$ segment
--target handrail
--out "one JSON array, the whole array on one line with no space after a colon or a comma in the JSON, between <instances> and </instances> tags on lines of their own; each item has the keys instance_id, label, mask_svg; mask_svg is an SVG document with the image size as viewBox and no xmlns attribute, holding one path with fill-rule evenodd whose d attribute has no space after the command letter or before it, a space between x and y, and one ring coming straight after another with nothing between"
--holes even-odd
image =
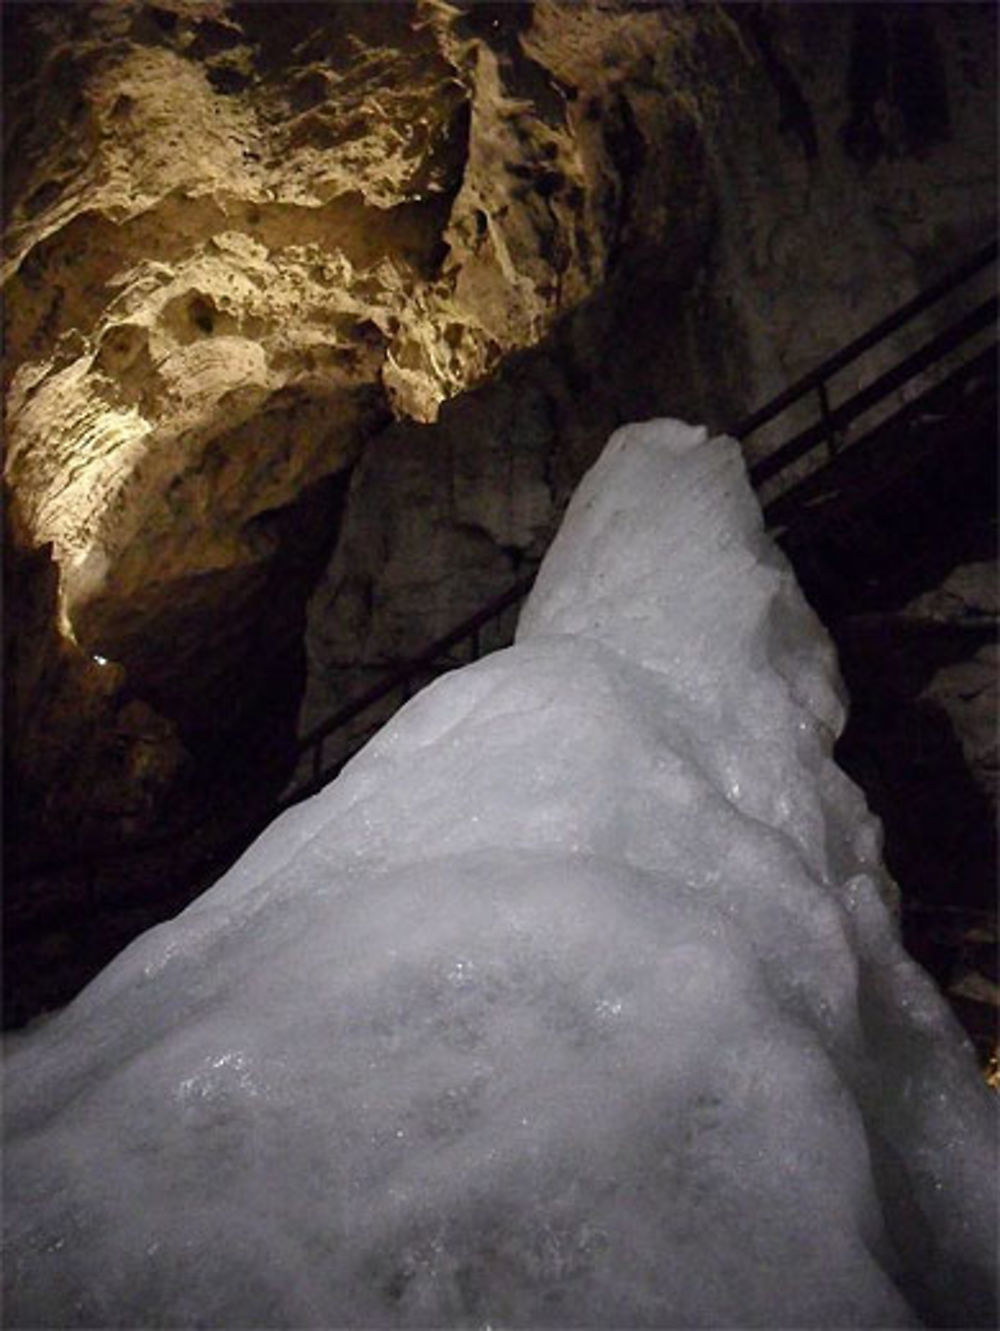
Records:
<instances>
[{"instance_id":1,"label":"handrail","mask_svg":"<svg viewBox=\"0 0 1000 1331\"><path fill-rule=\"evenodd\" d=\"M330 717L303 736L297 746L297 755L300 756L333 732L398 688L405 686L408 681L455 646L468 639L473 639L474 650L478 645L474 640L481 629L526 595L534 580L534 575L517 580L505 591L485 604L480 610L400 666L367 692L348 702Z\"/></svg>"},{"instance_id":2,"label":"handrail","mask_svg":"<svg viewBox=\"0 0 1000 1331\"><path fill-rule=\"evenodd\" d=\"M814 390L819 396L820 420L748 468L751 480L756 486L823 442L834 452L839 431L866 410L990 323L997 313L997 298L989 299L833 410L826 392L826 380L997 259L998 245L995 240L758 409L744 418L729 432L741 441ZM312 776L287 794L256 828L259 832L275 816L313 793L338 773L354 753L343 754L328 768L323 767L323 743L331 735L396 691L409 698L413 679L431 668L451 649L467 641L471 643L473 660L479 656L481 630L526 596L535 578L534 574L523 576L461 623L306 733L295 747L296 763L312 752ZM98 862L155 850L172 838L152 838L140 844L58 862L64 866L86 861L92 870ZM53 862L44 866L24 866L22 871L33 874L58 867Z\"/></svg>"},{"instance_id":3,"label":"handrail","mask_svg":"<svg viewBox=\"0 0 1000 1331\"><path fill-rule=\"evenodd\" d=\"M844 532L872 503L885 502L894 489L907 487L907 479L937 457L945 467L953 457L963 469L970 448L977 456L982 442L994 443L998 371L996 341L963 361L917 397L910 399L859 437L831 465L818 468L762 505L765 524L797 569L816 608L826 617L835 616L851 607L840 579L827 577L808 552ZM982 621L951 627L961 634L982 633ZM926 550L906 567L932 566L932 555ZM836 468L841 458L845 469Z\"/></svg>"},{"instance_id":4,"label":"handrail","mask_svg":"<svg viewBox=\"0 0 1000 1331\"><path fill-rule=\"evenodd\" d=\"M996 318L1000 303L995 295L979 305L961 320L933 338L921 348L839 406L831 409L827 401L820 422L805 429L788 442L748 467L750 478L754 485L759 485L811 450L818 443L827 442L863 413L978 332L988 327Z\"/></svg>"},{"instance_id":5,"label":"handrail","mask_svg":"<svg viewBox=\"0 0 1000 1331\"><path fill-rule=\"evenodd\" d=\"M742 419L730 432L735 438L743 440L810 392L821 387L835 374L911 320L997 259L998 243L995 239L922 292L827 359L763 406Z\"/></svg>"}]
</instances>

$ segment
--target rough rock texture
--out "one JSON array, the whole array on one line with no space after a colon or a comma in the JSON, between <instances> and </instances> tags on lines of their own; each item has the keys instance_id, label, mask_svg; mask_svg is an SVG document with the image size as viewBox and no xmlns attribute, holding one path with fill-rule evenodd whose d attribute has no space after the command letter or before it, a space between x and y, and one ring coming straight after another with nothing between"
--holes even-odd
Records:
<instances>
[{"instance_id":1,"label":"rough rock texture","mask_svg":"<svg viewBox=\"0 0 1000 1331\"><path fill-rule=\"evenodd\" d=\"M912 296L994 233L996 222L996 17L984 6L850 5L746 7L740 27L770 80L770 115L754 114L755 80L745 78L732 87L719 150L722 227L720 276L744 334L753 390L764 401ZM847 368L830 385L833 405L927 338L928 323L906 326L865 361ZM933 316L943 324L955 315L948 303ZM980 287L989 294L995 279L986 273ZM767 432L755 440L758 450L770 446ZM788 434L787 418L775 431Z\"/></svg>"},{"instance_id":2,"label":"rough rock texture","mask_svg":"<svg viewBox=\"0 0 1000 1331\"><path fill-rule=\"evenodd\" d=\"M996 806L1000 760L998 756L997 715L997 687L1000 659L996 642L979 648L968 660L944 669L935 676L927 690L927 696L939 704L947 714L962 748L968 766Z\"/></svg>"},{"instance_id":3,"label":"rough rock texture","mask_svg":"<svg viewBox=\"0 0 1000 1331\"><path fill-rule=\"evenodd\" d=\"M224 837L249 807L264 810L293 768L294 731L325 717L380 670L451 626L539 558L575 483L615 424L656 414L682 415L722 429L983 241L995 219L995 14L989 6L694 6L595 1L240 4L232 0L87 0L83 3L5 7L6 297L8 819L30 861L105 851L158 835L184 843L208 810ZM142 893L166 871L156 859L122 874ZM910 331L885 350L890 358L910 347Z\"/></svg>"},{"instance_id":4,"label":"rough rock texture","mask_svg":"<svg viewBox=\"0 0 1000 1331\"><path fill-rule=\"evenodd\" d=\"M431 422L443 400L482 378L511 350L537 342L559 315L599 287L615 252L654 232L685 264L703 220L686 158L667 151L672 133L692 118L676 76L706 32L734 38L722 15L519 6L372 5L235 6L165 1L16 11L9 148L7 468L13 544L26 552L51 546L61 652L82 700L94 692L87 655L123 666L128 687L163 714L198 755L233 728L232 677L242 667L253 681L256 636L268 633L269 568L281 539L271 516L353 461L364 440L391 417ZM641 69L649 85L646 135L662 140L655 171L636 170L643 148L623 86ZM561 62L542 65L520 43L533 21L544 39L588 72L588 99L560 81ZM16 746L26 787L64 815L80 801L77 787L58 798L29 741ZM70 718L89 708L60 705L47 724L106 756L104 740ZM647 196L638 209L626 197L638 188Z\"/></svg>"},{"instance_id":5,"label":"rough rock texture","mask_svg":"<svg viewBox=\"0 0 1000 1331\"><path fill-rule=\"evenodd\" d=\"M998 709L998 648L996 640L982 644L976 640L984 629L996 635L1000 613L1000 589L996 565L992 561L958 566L939 588L910 604L905 613L910 618L970 631L977 636L960 659L937 670L922 696L944 710L960 745L969 771L996 808L998 803L1000 772L997 723Z\"/></svg>"}]
</instances>

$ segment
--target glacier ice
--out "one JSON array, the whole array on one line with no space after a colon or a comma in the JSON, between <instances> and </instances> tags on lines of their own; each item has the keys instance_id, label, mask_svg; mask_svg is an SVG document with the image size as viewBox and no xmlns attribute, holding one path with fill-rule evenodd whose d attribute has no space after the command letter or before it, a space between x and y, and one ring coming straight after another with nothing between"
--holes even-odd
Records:
<instances>
[{"instance_id":1,"label":"glacier ice","mask_svg":"<svg viewBox=\"0 0 1000 1331\"><path fill-rule=\"evenodd\" d=\"M899 947L874 817L830 756L844 713L831 645L766 534L735 443L671 420L620 429L578 490L522 616L515 645L436 683L406 705L328 789L280 817L217 885L177 918L138 939L66 1010L11 1042L6 1061L5 1240L6 1325L45 1327L880 1327L993 1325L995 1111L964 1039L933 985Z\"/></svg>"}]
</instances>

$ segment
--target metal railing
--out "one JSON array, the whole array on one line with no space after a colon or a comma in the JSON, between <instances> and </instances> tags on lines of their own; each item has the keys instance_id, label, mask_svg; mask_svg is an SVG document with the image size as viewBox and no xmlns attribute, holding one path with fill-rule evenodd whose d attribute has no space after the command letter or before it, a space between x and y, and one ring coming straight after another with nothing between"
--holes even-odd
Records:
<instances>
[{"instance_id":1,"label":"metal railing","mask_svg":"<svg viewBox=\"0 0 1000 1331\"><path fill-rule=\"evenodd\" d=\"M831 453L836 452L845 427L871 407L962 344L997 318L997 298L993 296L875 381L836 409L830 407L828 384L833 377L994 263L998 254L998 242L992 241L942 278L834 354L760 408L742 419L729 433L743 442L794 404L816 392L820 421L749 467L751 482L758 486L823 442Z\"/></svg>"},{"instance_id":2,"label":"metal railing","mask_svg":"<svg viewBox=\"0 0 1000 1331\"><path fill-rule=\"evenodd\" d=\"M450 655L456 647L469 646L467 661L478 660L481 654L482 630L501 618L506 611L519 604L526 596L534 581L534 574L521 578L448 633L430 644L417 655L398 666L368 691L349 701L329 718L302 736L297 749L297 759L310 756L311 778L281 802L282 809L298 802L326 784L357 750L344 755L328 769L323 766L324 743L331 735L346 728L355 719L395 693L403 703L415 693L414 682L444 663L451 667Z\"/></svg>"}]
</instances>

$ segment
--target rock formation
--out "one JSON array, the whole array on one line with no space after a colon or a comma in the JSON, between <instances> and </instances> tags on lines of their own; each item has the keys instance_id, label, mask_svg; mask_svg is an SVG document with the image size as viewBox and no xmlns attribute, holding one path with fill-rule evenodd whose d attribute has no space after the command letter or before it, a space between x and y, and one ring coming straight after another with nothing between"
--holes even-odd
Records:
<instances>
[{"instance_id":1,"label":"rock formation","mask_svg":"<svg viewBox=\"0 0 1000 1331\"><path fill-rule=\"evenodd\" d=\"M232 0L91 0L70 6L9 6L5 12L7 67L6 418L9 820L31 862L108 850L189 827L217 804L220 835L279 791L293 764L294 731L327 714L379 669L446 629L541 556L571 489L614 424L650 414L682 414L724 427L921 286L989 234L995 213L995 15L981 6L714 7L601 1L240 4Z\"/></svg>"},{"instance_id":2,"label":"rock formation","mask_svg":"<svg viewBox=\"0 0 1000 1331\"><path fill-rule=\"evenodd\" d=\"M170 3L96 4L13 15L22 55L12 81L7 400L10 521L16 548L52 551L58 631L81 697L105 689L90 665L99 657L125 669L119 682L165 715L196 754L233 727L233 678L252 680L274 590L266 574L281 536L275 514L354 461L364 442L392 417L431 422L441 402L484 377L506 353L538 341L557 317L600 286L614 250L636 245L644 229L670 230L666 199L688 193L674 176L689 165L663 152L649 204L632 216L625 204L638 148L622 83L658 47L654 121L665 127L685 111L670 74L702 34L730 26L718 15L583 12L572 16L579 59L592 75L585 99L521 47L522 32L536 24L541 45L563 45L564 10L515 6L310 5L284 8ZM87 800L76 786L57 799L58 772L37 770L32 733L18 751L28 787L42 787L61 818ZM697 197L671 213L678 231L698 233ZM66 706L48 728L74 729ZM74 742L100 743L89 726Z\"/></svg>"}]
</instances>

